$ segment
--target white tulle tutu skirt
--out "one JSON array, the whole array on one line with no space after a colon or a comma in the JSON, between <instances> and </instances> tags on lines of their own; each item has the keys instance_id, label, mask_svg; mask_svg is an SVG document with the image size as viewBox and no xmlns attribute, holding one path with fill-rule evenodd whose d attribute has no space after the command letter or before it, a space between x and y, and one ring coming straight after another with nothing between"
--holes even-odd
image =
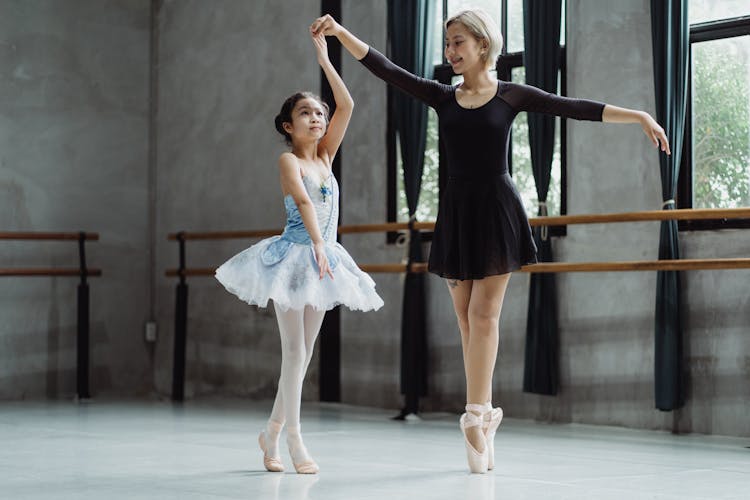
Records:
<instances>
[{"instance_id":1,"label":"white tulle tutu skirt","mask_svg":"<svg viewBox=\"0 0 750 500\"><path fill-rule=\"evenodd\" d=\"M336 242L326 243L326 251L334 279L327 275L321 281L311 245L294 243L277 236L263 240L235 255L216 270L215 277L226 289L248 304L267 307L269 299L282 310L299 309L310 306L319 311L329 310L341 304L352 310L366 311L379 309L384 303L375 290L375 283L369 275L361 271L344 247Z\"/></svg>"}]
</instances>

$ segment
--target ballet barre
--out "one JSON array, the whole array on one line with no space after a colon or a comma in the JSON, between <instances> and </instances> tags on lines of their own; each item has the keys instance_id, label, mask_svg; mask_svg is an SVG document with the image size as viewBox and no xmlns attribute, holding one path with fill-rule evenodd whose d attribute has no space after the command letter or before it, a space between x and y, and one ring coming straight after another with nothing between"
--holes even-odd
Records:
<instances>
[{"instance_id":1,"label":"ballet barre","mask_svg":"<svg viewBox=\"0 0 750 500\"><path fill-rule=\"evenodd\" d=\"M688 259L643 261L597 262L555 262L524 265L518 272L535 273L603 272L646 271L678 271L699 270L750 269L750 258L724 258L720 259ZM361 270L368 273L402 273L406 272L419 273L427 272L427 263L402 264L395 263L391 264L359 264ZM165 274L169 277L177 277L181 275L188 277L213 276L215 269L211 268L192 268L181 271L174 269L168 270Z\"/></svg>"},{"instance_id":2,"label":"ballet barre","mask_svg":"<svg viewBox=\"0 0 750 500\"><path fill-rule=\"evenodd\" d=\"M520 272L539 273L634 271L740 269L750 268L750 259L736 258L726 259L696 259L610 262L548 263L531 264L521 267ZM616 213L533 217L529 220L531 227L568 225L678 220L709 220L750 218L750 208L734 208L730 209L690 209L662 210ZM184 241L261 238L280 234L281 229L250 231L194 232L171 233L167 239L177 241L181 238L183 242L181 253L184 257ZM384 223L380 224L344 225L339 227L338 234L357 234L377 232L404 231L409 229L409 223ZM409 267L401 262L391 264L361 264L360 268L366 272L378 273L415 272L426 272L426 263L414 263ZM214 274L214 268L188 268L181 264L179 269L166 270L167 277L192 276L210 276ZM435 222L414 222L413 229L428 231L434 230Z\"/></svg>"},{"instance_id":3,"label":"ballet barre","mask_svg":"<svg viewBox=\"0 0 750 500\"><path fill-rule=\"evenodd\" d=\"M168 234L168 240L179 242L179 268L165 270L166 277L179 277L175 310L175 336L172 399L181 402L184 397L184 383L187 313L187 277L197 277L214 276L215 268L190 268L186 267L185 250L186 242L190 240L217 240L262 238L281 234L282 228L250 231L184 232ZM665 271L739 269L750 269L750 258L719 258L715 259L694 259L608 262L547 262L525 265L519 272L534 273ZM570 225L678 220L695 220L750 219L750 208L735 208L731 209L691 209L659 210L617 213L533 217L528 220L533 227ZM345 225L338 228L339 234L356 234L380 232L405 231L412 229L427 231L434 231L435 222L414 222L410 228L409 223L396 223ZM427 264L423 262L410 263L358 264L362 271L370 273L427 273Z\"/></svg>"},{"instance_id":4,"label":"ballet barre","mask_svg":"<svg viewBox=\"0 0 750 500\"><path fill-rule=\"evenodd\" d=\"M77 276L81 279L77 289L77 357L76 396L78 400L90 398L89 383L89 358L90 304L88 277L98 277L102 275L101 269L87 267L85 253L85 241L99 241L99 233L73 232L0 232L0 240L29 241L78 241L79 266L75 268L0 268L0 277L62 277Z\"/></svg>"}]
</instances>

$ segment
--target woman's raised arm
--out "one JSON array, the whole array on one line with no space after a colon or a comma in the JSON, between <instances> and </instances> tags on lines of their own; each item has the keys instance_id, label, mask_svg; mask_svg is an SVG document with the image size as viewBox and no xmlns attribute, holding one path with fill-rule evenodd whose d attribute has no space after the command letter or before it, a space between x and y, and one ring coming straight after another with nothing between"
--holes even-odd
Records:
<instances>
[{"instance_id":1,"label":"woman's raised arm","mask_svg":"<svg viewBox=\"0 0 750 500\"><path fill-rule=\"evenodd\" d=\"M364 66L379 78L431 106L435 107L440 100L449 93L450 87L431 80L419 77L405 70L392 62L376 50L370 47L355 36L338 23L329 14L316 19L309 28L313 34L320 34L337 37L347 51L356 59L362 62Z\"/></svg>"}]
</instances>

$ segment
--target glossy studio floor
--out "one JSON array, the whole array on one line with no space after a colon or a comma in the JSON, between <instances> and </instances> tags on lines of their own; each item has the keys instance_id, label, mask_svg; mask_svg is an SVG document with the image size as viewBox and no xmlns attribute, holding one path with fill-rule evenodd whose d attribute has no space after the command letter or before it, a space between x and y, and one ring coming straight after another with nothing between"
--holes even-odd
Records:
<instances>
[{"instance_id":1,"label":"glossy studio floor","mask_svg":"<svg viewBox=\"0 0 750 500\"><path fill-rule=\"evenodd\" d=\"M485 475L468 474L456 414L425 414L420 421L391 421L394 412L342 405L305 403L302 417L305 442L322 470L317 476L265 472L256 440L271 404L230 400L205 400L176 406L169 402L18 402L0 403L0 499L251 499L288 500L301 499L477 499L747 499L750 491L750 439L695 435L677 436L673 434L597 426L545 424L505 419L496 437L496 469ZM282 454L288 469L292 470L287 453Z\"/></svg>"}]
</instances>

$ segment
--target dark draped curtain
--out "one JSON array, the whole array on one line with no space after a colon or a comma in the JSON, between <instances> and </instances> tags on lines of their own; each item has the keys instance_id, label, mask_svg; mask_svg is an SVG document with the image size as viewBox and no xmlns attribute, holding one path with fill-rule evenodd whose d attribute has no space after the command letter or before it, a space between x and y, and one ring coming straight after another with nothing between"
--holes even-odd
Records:
<instances>
[{"instance_id":1,"label":"dark draped curtain","mask_svg":"<svg viewBox=\"0 0 750 500\"><path fill-rule=\"evenodd\" d=\"M655 95L657 121L664 127L671 147L671 157L660 152L660 166L663 206L663 210L673 210L683 146L685 122L686 118L687 78L689 59L689 31L687 5L689 0L651 0L651 14ZM682 348L683 339L680 316L680 277L677 271L659 271L657 277L655 324L655 405L657 409L667 411L680 408L684 403ZM660 228L659 259L680 259L677 221L663 221Z\"/></svg>"},{"instance_id":2,"label":"dark draped curtain","mask_svg":"<svg viewBox=\"0 0 750 500\"><path fill-rule=\"evenodd\" d=\"M402 316L401 355L401 391L405 396L404 415L418 412L418 398L426 394L427 382L427 355L425 293L425 279L423 274L407 272L405 282ZM434 0L412 0L408 1L388 0L388 26L390 46L390 58L394 63L419 76L431 79L433 70L431 36L434 4ZM389 111L393 126L393 132L398 136L403 166L405 192L411 222L415 221L421 185L426 139L427 109L424 104L400 92L392 92ZM408 263L423 262L422 245L420 232L410 228Z\"/></svg>"},{"instance_id":3,"label":"dark draped curtain","mask_svg":"<svg viewBox=\"0 0 750 500\"><path fill-rule=\"evenodd\" d=\"M523 390L527 392L549 395L558 394L558 331L555 275L550 273L531 273L527 325ZM524 0L524 60L526 83L552 93L557 93L557 82L560 63L560 48L561 0ZM555 135L555 116L529 112L528 117L529 140L533 173L539 204L539 215L547 215L546 203L550 181ZM540 262L551 262L553 258L551 243L546 227L536 227L533 232Z\"/></svg>"}]
</instances>

